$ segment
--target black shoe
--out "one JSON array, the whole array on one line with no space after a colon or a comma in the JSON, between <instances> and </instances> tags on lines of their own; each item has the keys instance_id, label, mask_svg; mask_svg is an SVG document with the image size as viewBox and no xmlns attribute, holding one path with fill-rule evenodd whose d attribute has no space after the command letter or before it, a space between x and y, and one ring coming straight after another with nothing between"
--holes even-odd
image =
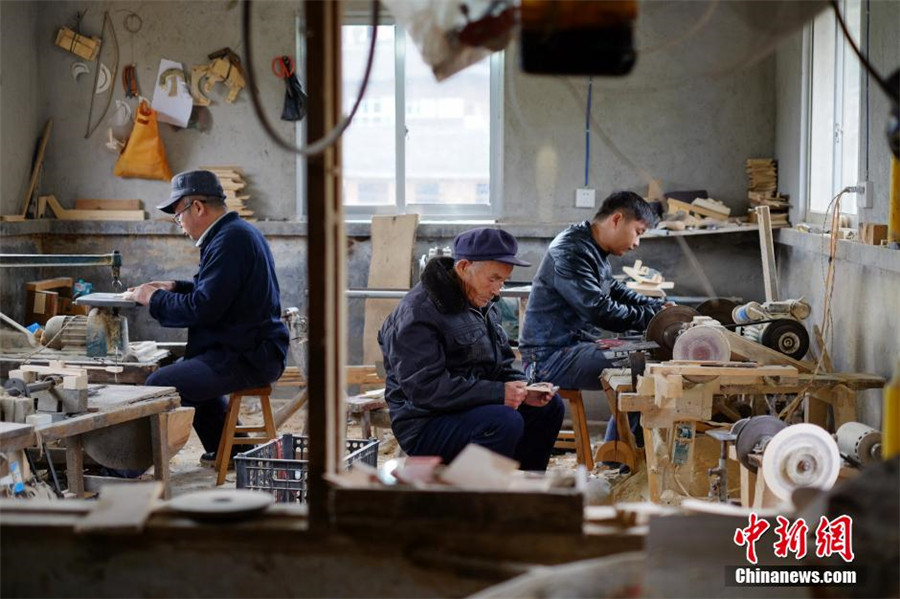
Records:
<instances>
[{"instance_id":1,"label":"black shoe","mask_svg":"<svg viewBox=\"0 0 900 599\"><path fill-rule=\"evenodd\" d=\"M200 465L207 467L214 468L215 466L217 456L217 452L213 451L202 453L200 460ZM233 445L231 449L231 455L229 461L229 469L233 468L233 460L234 456L240 453L254 449L257 446L251 445Z\"/></svg>"}]
</instances>

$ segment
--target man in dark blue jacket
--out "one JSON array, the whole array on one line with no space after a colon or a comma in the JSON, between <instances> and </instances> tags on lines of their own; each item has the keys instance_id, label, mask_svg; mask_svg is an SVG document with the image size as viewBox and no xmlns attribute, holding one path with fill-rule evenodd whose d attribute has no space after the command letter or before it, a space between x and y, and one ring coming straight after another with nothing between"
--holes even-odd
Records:
<instances>
[{"instance_id":1,"label":"man in dark blue jacket","mask_svg":"<svg viewBox=\"0 0 900 599\"><path fill-rule=\"evenodd\" d=\"M527 374L534 380L549 381L562 388L577 389L601 389L600 373L611 364L596 342L598 329L616 332L645 329L652 317L666 305L664 301L640 295L613 278L608 255L622 256L639 245L641 235L658 221L650 205L637 194L630 192L616 192L609 196L591 221L571 225L552 241L533 281L520 338L520 349ZM615 420L611 418L607 431L607 440L617 438ZM635 428L639 414L635 413L631 424Z\"/></svg>"},{"instance_id":2,"label":"man in dark blue jacket","mask_svg":"<svg viewBox=\"0 0 900 599\"><path fill-rule=\"evenodd\" d=\"M200 269L191 281L154 281L129 290L137 302L150 307L150 314L165 327L188 327L188 339L184 359L153 373L146 381L147 385L176 387L181 396L182 405L195 407L194 426L206 452L200 460L205 463L214 463L227 409L226 395L237 390L267 385L279 378L285 367L289 338L287 330L281 319L280 294L271 251L263 235L235 213L227 210L223 189L215 174L208 171L190 171L173 176L171 197L156 208L173 215L173 219L200 249Z\"/></svg>"},{"instance_id":3,"label":"man in dark blue jacket","mask_svg":"<svg viewBox=\"0 0 900 599\"><path fill-rule=\"evenodd\" d=\"M410 455L438 455L448 464L467 444L474 443L519 461L522 470L545 470L563 419L564 408L559 395L526 390L525 375L513 367L514 358L495 303L503 284L510 276L514 265L530 266L516 257L517 241L508 232L486 228L465 231L454 240L454 258L434 258L426 265L421 279L383 323L378 338L385 359L386 393L394 433L401 447Z\"/></svg>"}]
</instances>

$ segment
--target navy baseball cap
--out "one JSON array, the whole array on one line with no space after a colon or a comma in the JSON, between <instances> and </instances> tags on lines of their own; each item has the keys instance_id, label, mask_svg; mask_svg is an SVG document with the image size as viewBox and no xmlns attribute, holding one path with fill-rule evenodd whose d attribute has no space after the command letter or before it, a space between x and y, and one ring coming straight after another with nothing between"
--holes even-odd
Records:
<instances>
[{"instance_id":1,"label":"navy baseball cap","mask_svg":"<svg viewBox=\"0 0 900 599\"><path fill-rule=\"evenodd\" d=\"M458 259L466 259L472 261L495 261L520 266L531 266L530 263L516 257L518 246L517 241L513 235L500 229L488 228L479 228L463 232L454 239L454 256Z\"/></svg>"},{"instance_id":2,"label":"navy baseball cap","mask_svg":"<svg viewBox=\"0 0 900 599\"><path fill-rule=\"evenodd\" d=\"M168 200L158 205L157 209L170 214L174 214L177 202L183 197L197 195L218 198L225 201L225 195L222 187L216 175L210 171L202 170L181 172L171 179L172 190Z\"/></svg>"}]
</instances>

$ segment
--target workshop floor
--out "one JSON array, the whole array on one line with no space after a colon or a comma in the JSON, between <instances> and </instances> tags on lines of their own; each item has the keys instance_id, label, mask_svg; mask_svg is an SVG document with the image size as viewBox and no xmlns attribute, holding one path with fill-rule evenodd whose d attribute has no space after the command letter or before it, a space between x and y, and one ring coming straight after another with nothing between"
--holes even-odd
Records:
<instances>
[{"instance_id":1,"label":"workshop floor","mask_svg":"<svg viewBox=\"0 0 900 599\"><path fill-rule=\"evenodd\" d=\"M173 497L194 491L209 489L215 487L215 469L200 465L200 457L203 452L203 448L196 434L192 431L190 439L178 454L172 457L170 464L171 488ZM547 471L573 472L577 465L575 451L553 454ZM383 436L379 451L379 465L390 458L395 457L397 446L396 442L388 430ZM305 410L301 410L289 419L279 430L279 434L288 432L302 434L306 416ZM241 421L247 424L255 424L261 421L258 402L246 401L241 413ZM591 422L589 428L594 446L601 442L606 422L598 423ZM605 472L601 466L595 473L608 479L615 490L627 477ZM347 431L347 438L361 438L361 432L358 426L349 423ZM233 488L235 484L235 470L229 470L223 488ZM641 500L638 497L630 500Z\"/></svg>"}]
</instances>

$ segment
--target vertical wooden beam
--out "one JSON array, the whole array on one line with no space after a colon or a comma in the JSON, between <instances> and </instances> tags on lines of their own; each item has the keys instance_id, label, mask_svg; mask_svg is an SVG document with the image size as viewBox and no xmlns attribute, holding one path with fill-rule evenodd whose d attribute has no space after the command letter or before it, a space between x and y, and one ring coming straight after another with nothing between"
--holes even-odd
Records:
<instances>
[{"instance_id":1,"label":"vertical wooden beam","mask_svg":"<svg viewBox=\"0 0 900 599\"><path fill-rule=\"evenodd\" d=\"M770 210L768 206L758 206L756 209L758 217L759 234L765 291L766 302L775 301L779 298L778 287L778 277L775 263L773 233L771 223Z\"/></svg>"},{"instance_id":2,"label":"vertical wooden beam","mask_svg":"<svg viewBox=\"0 0 900 599\"><path fill-rule=\"evenodd\" d=\"M308 498L310 527L319 530L329 528L328 486L323 475L338 471L344 454L344 427L338 425L343 409L342 390L344 386L346 308L343 291L346 286L345 263L345 240L339 168L341 163L340 141L319 155L309 157L307 182L309 319L309 449ZM315 142L337 125L341 117L341 68L340 2L326 2L307 0L304 4L306 19L308 89L310 93L307 118L308 139Z\"/></svg>"}]
</instances>

